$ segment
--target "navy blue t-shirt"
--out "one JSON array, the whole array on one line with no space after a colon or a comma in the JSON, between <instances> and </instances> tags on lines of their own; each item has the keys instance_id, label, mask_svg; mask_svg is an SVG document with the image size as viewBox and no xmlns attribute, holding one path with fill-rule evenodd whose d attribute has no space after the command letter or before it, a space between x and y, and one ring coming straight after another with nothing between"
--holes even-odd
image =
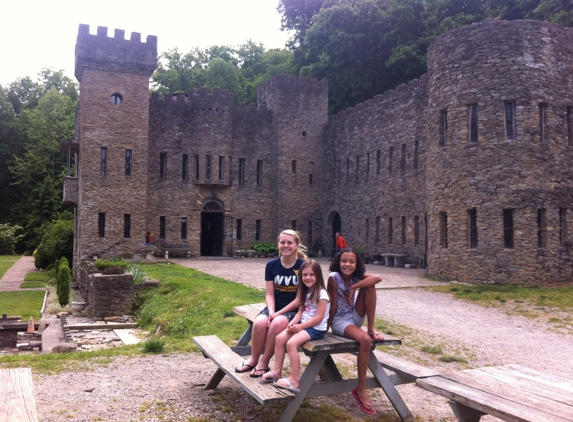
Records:
<instances>
[{"instance_id":1,"label":"navy blue t-shirt","mask_svg":"<svg viewBox=\"0 0 573 422\"><path fill-rule=\"evenodd\" d=\"M279 257L270 261L266 264L265 275L265 281L269 281L272 280L274 284L275 308L275 312L280 310L296 299L299 280L298 279L299 269L304 261L302 258L298 258L295 264L290 268L284 268Z\"/></svg>"}]
</instances>

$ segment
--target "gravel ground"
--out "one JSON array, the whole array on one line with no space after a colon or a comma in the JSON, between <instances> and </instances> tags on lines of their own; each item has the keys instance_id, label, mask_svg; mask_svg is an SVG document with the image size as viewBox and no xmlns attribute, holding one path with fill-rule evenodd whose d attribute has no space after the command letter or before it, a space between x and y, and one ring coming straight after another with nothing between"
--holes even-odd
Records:
<instances>
[{"instance_id":1,"label":"gravel ground","mask_svg":"<svg viewBox=\"0 0 573 422\"><path fill-rule=\"evenodd\" d=\"M175 354L129 358L118 357L100 364L91 363L80 371L72 370L55 375L35 375L34 380L36 403L40 421L185 421L195 418L217 421L238 420L269 421L276 420L280 408L262 408L226 378L215 392L202 389L215 369L214 365L199 354ZM382 273L384 285L393 289L378 289L377 317L401 326L408 333L403 337L404 344L390 351L442 372L474 367L514 363L568 378L573 378L573 346L571 334L555 332L554 326L539 320L532 321L519 316L508 316L504 309L482 307L458 300L448 295L430 292L412 286L426 283L420 273L370 266L367 271ZM260 288L260 275L264 268L263 260L231 260L223 264L221 260L189 260L182 263L212 274L230 278ZM445 399L410 385L397 387L417 421L455 421ZM391 416L391 419L367 416L361 412L349 394L311 399L305 412L327 403L339 406L358 420L399 420L383 393L370 391L379 415ZM435 356L419 351L422 345L442 347L443 353L464 358L468 363L442 363ZM355 358L339 357L351 372ZM488 415L483 421L499 420Z\"/></svg>"}]
</instances>

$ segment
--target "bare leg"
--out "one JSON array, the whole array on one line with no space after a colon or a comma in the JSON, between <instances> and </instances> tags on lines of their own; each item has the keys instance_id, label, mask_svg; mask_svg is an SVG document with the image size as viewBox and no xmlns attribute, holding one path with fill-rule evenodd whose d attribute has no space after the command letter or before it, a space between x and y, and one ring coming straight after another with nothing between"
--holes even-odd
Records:
<instances>
[{"instance_id":1,"label":"bare leg","mask_svg":"<svg viewBox=\"0 0 573 422\"><path fill-rule=\"evenodd\" d=\"M264 315L258 315L253 323L252 332L251 345L252 343L252 352L251 357L243 363L254 368L258 365L259 359L264 347L267 335L268 327L268 318Z\"/></svg>"},{"instance_id":2,"label":"bare leg","mask_svg":"<svg viewBox=\"0 0 573 422\"><path fill-rule=\"evenodd\" d=\"M355 307L357 314L362 317L366 315L367 321L367 333L372 334L377 333L374 323L375 321L375 315L377 299L377 295L375 287L371 286L366 288L361 288L357 296Z\"/></svg>"},{"instance_id":3,"label":"bare leg","mask_svg":"<svg viewBox=\"0 0 573 422\"><path fill-rule=\"evenodd\" d=\"M286 345L289 357L290 365L290 376L286 379L291 383L293 387L298 388L299 386L300 374L300 356L298 351L298 347L311 339L307 331L302 330L294 335L289 340Z\"/></svg>"},{"instance_id":4,"label":"bare leg","mask_svg":"<svg viewBox=\"0 0 573 422\"><path fill-rule=\"evenodd\" d=\"M283 330L280 334L276 336L275 345L275 365L272 373L275 378L278 379L282 376L282 371L284 363L285 353L285 347L288 341L293 335L285 330Z\"/></svg>"},{"instance_id":5,"label":"bare leg","mask_svg":"<svg viewBox=\"0 0 573 422\"><path fill-rule=\"evenodd\" d=\"M354 325L349 325L344 331L344 336L350 338L357 340L360 344L357 359L357 365L358 379L356 391L360 399L365 406L373 408L372 402L367 393L366 385L366 374L368 366L369 357L372 345L372 341L368 334L361 329L361 328Z\"/></svg>"},{"instance_id":6,"label":"bare leg","mask_svg":"<svg viewBox=\"0 0 573 422\"><path fill-rule=\"evenodd\" d=\"M275 351L275 342L276 336L280 334L284 330L285 330L288 324L288 319L282 316L278 316L272 320L267 332L266 336L265 349L263 354L258 361L257 368L262 369L268 368L270 360L273 355Z\"/></svg>"}]
</instances>

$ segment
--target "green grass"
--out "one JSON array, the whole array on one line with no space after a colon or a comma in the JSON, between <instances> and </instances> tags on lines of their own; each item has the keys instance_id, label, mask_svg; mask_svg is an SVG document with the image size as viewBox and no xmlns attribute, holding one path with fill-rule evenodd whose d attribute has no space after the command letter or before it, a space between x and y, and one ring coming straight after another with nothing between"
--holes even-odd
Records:
<instances>
[{"instance_id":1,"label":"green grass","mask_svg":"<svg viewBox=\"0 0 573 422\"><path fill-rule=\"evenodd\" d=\"M15 261L10 261L0 260L0 278L4 275L9 268L13 265Z\"/></svg>"},{"instance_id":2,"label":"green grass","mask_svg":"<svg viewBox=\"0 0 573 422\"><path fill-rule=\"evenodd\" d=\"M24 281L38 281L45 282L47 283L50 279L48 272L30 272L25 275Z\"/></svg>"},{"instance_id":3,"label":"green grass","mask_svg":"<svg viewBox=\"0 0 573 422\"><path fill-rule=\"evenodd\" d=\"M30 289L43 288L47 286L47 284L46 282L36 281L26 281L22 283L21 282L20 288L23 289Z\"/></svg>"},{"instance_id":4,"label":"green grass","mask_svg":"<svg viewBox=\"0 0 573 422\"><path fill-rule=\"evenodd\" d=\"M0 261L17 261L21 256L19 255L0 255Z\"/></svg>"},{"instance_id":5,"label":"green grass","mask_svg":"<svg viewBox=\"0 0 573 422\"><path fill-rule=\"evenodd\" d=\"M22 317L24 321L28 320L31 315L37 321L40 317L40 312L43 302L45 291L41 290L32 290L28 291L10 291L0 292L0 314L17 315Z\"/></svg>"}]
</instances>

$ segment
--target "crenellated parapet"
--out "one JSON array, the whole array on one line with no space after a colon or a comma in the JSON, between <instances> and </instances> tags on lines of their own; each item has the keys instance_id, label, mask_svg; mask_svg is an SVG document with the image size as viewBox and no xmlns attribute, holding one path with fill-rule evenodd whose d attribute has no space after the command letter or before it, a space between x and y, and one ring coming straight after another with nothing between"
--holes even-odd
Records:
<instances>
[{"instance_id":1,"label":"crenellated parapet","mask_svg":"<svg viewBox=\"0 0 573 422\"><path fill-rule=\"evenodd\" d=\"M328 82L325 80L318 80L315 78L289 76L282 74L278 74L257 88L257 101L259 108L268 108L277 111L282 111L289 110L294 111L293 106L299 104L295 108L300 112L304 107L304 103L308 106L315 106L322 107L324 100L328 100Z\"/></svg>"},{"instance_id":2,"label":"crenellated parapet","mask_svg":"<svg viewBox=\"0 0 573 422\"><path fill-rule=\"evenodd\" d=\"M89 25L80 24L77 38L75 54L75 75L80 83L84 69L88 68L109 71L120 71L151 76L157 66L157 37L152 35L147 36L145 44L141 40L141 34L133 31L129 40L125 40L125 30L116 29L113 37L107 37L108 27L98 26L96 35L89 34Z\"/></svg>"},{"instance_id":3,"label":"crenellated parapet","mask_svg":"<svg viewBox=\"0 0 573 422\"><path fill-rule=\"evenodd\" d=\"M231 111L234 106L233 99L234 95L231 91L224 89L223 90L217 87L212 87L211 93L207 87L189 90L187 94L167 94L163 96L156 92L151 95L151 103L156 107L170 109L180 107L191 112L216 112L227 113Z\"/></svg>"}]
</instances>

